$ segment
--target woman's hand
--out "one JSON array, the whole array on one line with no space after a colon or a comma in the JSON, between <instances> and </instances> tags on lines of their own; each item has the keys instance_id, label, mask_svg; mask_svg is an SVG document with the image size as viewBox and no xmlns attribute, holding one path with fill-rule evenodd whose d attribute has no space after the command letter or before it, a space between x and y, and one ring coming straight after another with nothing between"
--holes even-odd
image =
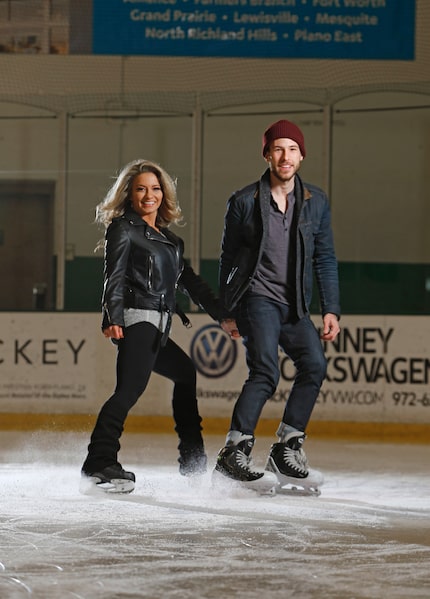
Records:
<instances>
[{"instance_id":1,"label":"woman's hand","mask_svg":"<svg viewBox=\"0 0 430 599\"><path fill-rule=\"evenodd\" d=\"M124 337L123 329L121 326L117 325L110 325L110 326L104 329L103 328L103 333L106 338L121 339Z\"/></svg>"},{"instance_id":2,"label":"woman's hand","mask_svg":"<svg viewBox=\"0 0 430 599\"><path fill-rule=\"evenodd\" d=\"M223 319L220 324L223 330L233 339L237 339L241 337L241 336L238 330L236 322L234 319Z\"/></svg>"}]
</instances>

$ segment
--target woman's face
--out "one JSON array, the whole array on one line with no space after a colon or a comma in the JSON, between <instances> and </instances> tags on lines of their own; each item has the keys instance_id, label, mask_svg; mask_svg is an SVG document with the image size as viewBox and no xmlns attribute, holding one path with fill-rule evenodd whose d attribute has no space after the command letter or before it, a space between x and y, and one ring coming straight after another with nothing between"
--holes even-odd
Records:
<instances>
[{"instance_id":1,"label":"woman's face","mask_svg":"<svg viewBox=\"0 0 430 599\"><path fill-rule=\"evenodd\" d=\"M163 199L163 193L157 176L151 172L144 172L135 176L132 183L130 198L131 203L134 210L140 217L151 225L155 224L157 213Z\"/></svg>"}]
</instances>

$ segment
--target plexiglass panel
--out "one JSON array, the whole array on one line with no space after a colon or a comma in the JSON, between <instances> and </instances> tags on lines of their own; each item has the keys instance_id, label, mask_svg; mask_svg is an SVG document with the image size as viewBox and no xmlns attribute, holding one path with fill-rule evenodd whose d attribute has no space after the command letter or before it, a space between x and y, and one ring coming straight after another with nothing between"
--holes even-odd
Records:
<instances>
[{"instance_id":1,"label":"plexiglass panel","mask_svg":"<svg viewBox=\"0 0 430 599\"><path fill-rule=\"evenodd\" d=\"M178 196L184 215L184 223L190 220L191 200L191 170L192 120L186 117L146 117L94 114L90 116L81 115L69 120L69 156L67 242L70 249L75 255L88 256L93 255L93 249L102 232L96 230L93 224L96 206L103 198L115 176L126 163L137 158L144 158L157 162L167 170L172 177L177 179ZM190 227L185 226L176 229L183 238L188 252L190 243Z\"/></svg>"},{"instance_id":2,"label":"plexiglass panel","mask_svg":"<svg viewBox=\"0 0 430 599\"><path fill-rule=\"evenodd\" d=\"M417 263L430 262L430 237L428 233L430 221L430 203L425 200L430 183L430 170L428 166L428 154L430 123L430 105L427 98L421 95L380 93L357 96L336 105L334 110L332 182L332 208L339 259L343 261L369 262Z\"/></svg>"},{"instance_id":3,"label":"plexiglass panel","mask_svg":"<svg viewBox=\"0 0 430 599\"><path fill-rule=\"evenodd\" d=\"M323 122L322 109L308 104L296 104L285 104L282 108L276 105L245 106L241 109L227 110L209 114L205 119L204 125L202 219L201 223L202 259L218 259L219 255L224 216L227 200L233 192L247 184L259 179L267 167L262 155L262 137L265 130L274 122L283 118L293 121L302 128L306 139L307 157L303 162L300 173L303 179L322 186L324 178L324 166L322 150Z\"/></svg>"},{"instance_id":4,"label":"plexiglass panel","mask_svg":"<svg viewBox=\"0 0 430 599\"><path fill-rule=\"evenodd\" d=\"M59 152L59 122L57 116L40 109L12 103L0 103L1 134L0 139L0 150L2 158L0 174L0 272L3 288L9 290L0 298L0 310L11 310L53 309L55 305L55 255L58 242L56 235L57 202L56 197L60 177Z\"/></svg>"}]
</instances>

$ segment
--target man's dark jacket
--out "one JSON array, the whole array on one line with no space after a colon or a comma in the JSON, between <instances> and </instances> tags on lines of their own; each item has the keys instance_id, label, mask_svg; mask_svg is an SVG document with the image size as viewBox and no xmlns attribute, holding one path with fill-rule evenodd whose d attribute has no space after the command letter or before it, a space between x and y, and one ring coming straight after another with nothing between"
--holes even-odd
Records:
<instances>
[{"instance_id":1,"label":"man's dark jacket","mask_svg":"<svg viewBox=\"0 0 430 599\"><path fill-rule=\"evenodd\" d=\"M316 186L305 184L296 174L294 191L295 197L295 207L292 225L289 268L295 294L294 301L298 319L308 314L312 297L313 277L314 273L318 287L322 314L331 313L340 315L339 291L337 261L335 256L329 204L326 194ZM270 191L270 171L266 170L261 179L234 193L228 202L223 235L219 275L220 299L224 307L223 318L234 317L235 309L248 289L253 276L261 259L265 240L268 233L271 192ZM268 243L276 243L276 239L271 239Z\"/></svg>"}]
</instances>

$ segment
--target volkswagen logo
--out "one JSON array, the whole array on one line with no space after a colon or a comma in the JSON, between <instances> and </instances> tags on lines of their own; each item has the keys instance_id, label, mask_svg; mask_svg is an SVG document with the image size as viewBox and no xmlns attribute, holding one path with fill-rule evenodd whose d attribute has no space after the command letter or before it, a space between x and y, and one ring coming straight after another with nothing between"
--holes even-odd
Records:
<instances>
[{"instance_id":1,"label":"volkswagen logo","mask_svg":"<svg viewBox=\"0 0 430 599\"><path fill-rule=\"evenodd\" d=\"M191 343L190 352L191 357L199 373L209 378L216 378L221 377L229 372L235 364L237 356L237 350L236 343L231 340L230 336L226 333L218 326L210 324L205 326L198 330Z\"/></svg>"}]
</instances>

